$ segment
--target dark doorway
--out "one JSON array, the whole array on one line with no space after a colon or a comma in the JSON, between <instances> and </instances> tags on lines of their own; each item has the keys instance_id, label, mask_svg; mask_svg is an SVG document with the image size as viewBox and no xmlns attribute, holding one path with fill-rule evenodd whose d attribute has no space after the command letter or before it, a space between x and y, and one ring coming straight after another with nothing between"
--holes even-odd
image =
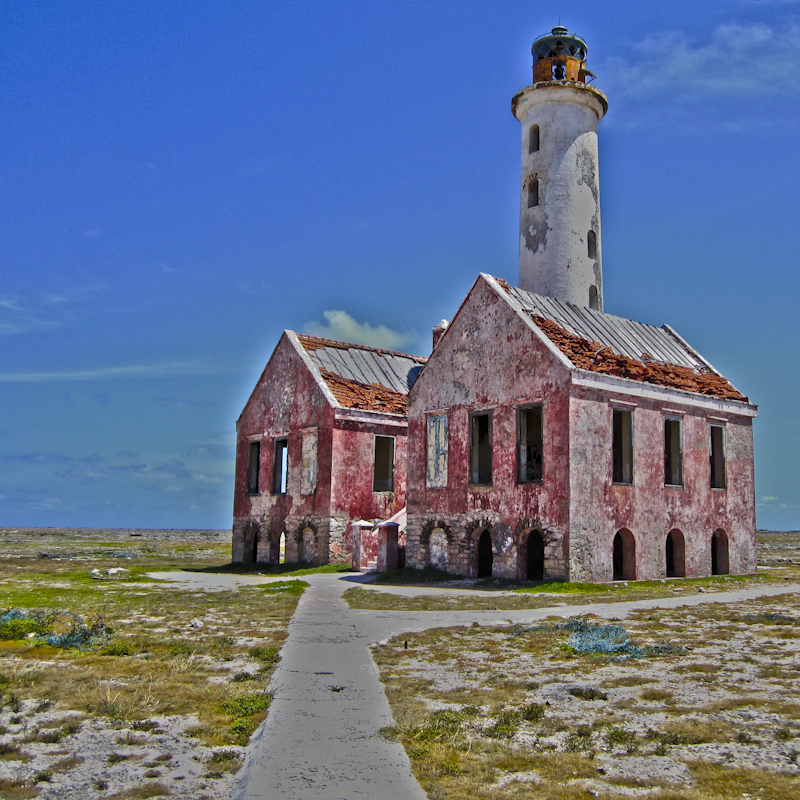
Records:
<instances>
[{"instance_id":1,"label":"dark doorway","mask_svg":"<svg viewBox=\"0 0 800 800\"><path fill-rule=\"evenodd\" d=\"M667 577L685 577L685 543L683 535L678 529L669 532L666 539L666 573Z\"/></svg>"},{"instance_id":2,"label":"dark doorway","mask_svg":"<svg viewBox=\"0 0 800 800\"><path fill-rule=\"evenodd\" d=\"M625 529L621 529L615 536L613 542L613 580L636 580L635 559L635 541L631 532Z\"/></svg>"},{"instance_id":3,"label":"dark doorway","mask_svg":"<svg viewBox=\"0 0 800 800\"><path fill-rule=\"evenodd\" d=\"M728 538L725 532L721 530L718 530L713 533L711 546L712 568L712 575L729 574L728 542Z\"/></svg>"},{"instance_id":4,"label":"dark doorway","mask_svg":"<svg viewBox=\"0 0 800 800\"><path fill-rule=\"evenodd\" d=\"M540 581L544 580L544 541L541 532L537 530L532 530L528 536L527 543L527 579L531 581Z\"/></svg>"},{"instance_id":5,"label":"dark doorway","mask_svg":"<svg viewBox=\"0 0 800 800\"><path fill-rule=\"evenodd\" d=\"M490 531L484 530L479 537L478 546L478 563L477 578L490 577L492 574L493 555Z\"/></svg>"}]
</instances>

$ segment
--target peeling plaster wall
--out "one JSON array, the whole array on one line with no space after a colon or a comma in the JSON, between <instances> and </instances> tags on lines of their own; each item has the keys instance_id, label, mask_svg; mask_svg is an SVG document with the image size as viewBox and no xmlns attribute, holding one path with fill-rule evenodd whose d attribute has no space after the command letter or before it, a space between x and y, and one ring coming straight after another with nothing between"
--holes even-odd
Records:
<instances>
[{"instance_id":1,"label":"peeling plaster wall","mask_svg":"<svg viewBox=\"0 0 800 800\"><path fill-rule=\"evenodd\" d=\"M403 506L405 483L405 421L392 425L382 420L371 426L368 413L360 412L366 421L355 424L339 418L343 410L333 408L288 337L284 333L237 423L237 445L232 554L233 562L261 561L278 564L281 532L286 534L285 557L287 561L307 560L321 565L332 560L350 560L350 520L360 518L373 519L389 517ZM388 432L397 436L397 496L390 498L372 494L373 434ZM286 494L272 494L275 438L288 438L288 478ZM262 442L258 494L250 496L247 491L248 443L255 438Z\"/></svg>"},{"instance_id":2,"label":"peeling plaster wall","mask_svg":"<svg viewBox=\"0 0 800 800\"><path fill-rule=\"evenodd\" d=\"M337 512L351 519L362 519L373 521L388 519L404 507L406 494L406 448L407 426L405 418L399 417L393 419L388 415L382 415L373 422L364 422L347 418L337 418L333 432L334 449L331 489L332 503ZM395 492L373 492L374 435L395 437Z\"/></svg>"},{"instance_id":3,"label":"peeling plaster wall","mask_svg":"<svg viewBox=\"0 0 800 800\"><path fill-rule=\"evenodd\" d=\"M711 536L717 528L725 531L729 540L730 573L748 574L756 571L755 516L752 423L750 418L716 412L710 420L707 410L641 399L632 407L630 395L621 396L575 387L570 404L571 471L570 484L570 574L572 580L611 581L613 573L613 538L619 529L628 528L636 541L636 579L657 579L666 577L666 536L672 529L679 529L685 538L685 568L687 577L711 574ZM634 483L629 486L612 484L612 409L617 401L623 404L615 407L633 409ZM664 416L682 418L683 487L664 487ZM710 424L726 420L727 490L710 489Z\"/></svg>"},{"instance_id":4,"label":"peeling plaster wall","mask_svg":"<svg viewBox=\"0 0 800 800\"><path fill-rule=\"evenodd\" d=\"M666 535L675 528L684 535L686 577L711 574L711 537L720 528L728 536L730 573L747 574L756 571L755 517L752 418L722 409L694 406L680 393L681 403L653 399L572 384L571 372L484 279L478 279L409 395L409 440L407 508L408 564L419 568L433 562L453 574L476 575L478 538L483 529L491 532L494 576L526 578L525 534L533 528L544 532L545 577L602 582L613 579L613 538L621 528L630 530L636 543L636 578L655 579L666 577ZM516 484L516 408L536 402L543 405L544 481L533 484ZM492 486L469 486L469 414L475 411L492 412ZM634 485L621 487L612 483L612 410L614 406L634 410ZM427 488L426 414L448 414L448 482L446 488ZM664 415L682 419L683 487L664 487ZM710 424L725 424L727 489L710 489ZM710 398L702 395L697 401L707 406Z\"/></svg>"},{"instance_id":5,"label":"peeling plaster wall","mask_svg":"<svg viewBox=\"0 0 800 800\"><path fill-rule=\"evenodd\" d=\"M590 305L590 286L597 288L597 309L603 310L603 300L597 130L597 122L605 114L606 103L604 95L590 86L541 83L524 89L515 99L514 112L522 124L522 163L520 205L519 286L524 289L586 307ZM534 124L539 126L539 151L529 153L529 131ZM529 186L534 179L539 181L539 205L529 208ZM596 234L596 258L589 257L588 233L591 229Z\"/></svg>"},{"instance_id":6,"label":"peeling plaster wall","mask_svg":"<svg viewBox=\"0 0 800 800\"><path fill-rule=\"evenodd\" d=\"M567 536L569 478L567 468L569 409L567 368L555 358L539 338L483 280L477 281L409 395L409 464L407 545L409 566L425 566L431 557L428 538L439 527L447 537L446 570L454 574L475 575L477 563L477 536L483 528L491 530L495 576L525 577L527 565L519 559L519 542L532 527L545 531L547 575L567 578ZM519 485L516 481L516 410L520 405L544 403L544 482ZM493 486L469 486L469 413L488 410L492 411L493 443ZM446 488L426 488L426 412L448 409L448 484ZM433 556L441 563L441 537L436 533Z\"/></svg>"}]
</instances>

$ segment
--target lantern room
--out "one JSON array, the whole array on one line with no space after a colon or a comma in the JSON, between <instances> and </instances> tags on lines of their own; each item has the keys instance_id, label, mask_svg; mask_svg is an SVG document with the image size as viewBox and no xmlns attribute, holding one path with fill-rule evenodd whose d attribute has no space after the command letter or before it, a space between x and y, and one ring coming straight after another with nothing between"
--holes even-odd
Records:
<instances>
[{"instance_id":1,"label":"lantern room","mask_svg":"<svg viewBox=\"0 0 800 800\"><path fill-rule=\"evenodd\" d=\"M567 28L558 25L548 34L541 36L535 40L532 47L533 62L533 82L564 81L580 82L584 83L595 76L585 68L585 63L588 49L585 42L574 34L569 34Z\"/></svg>"}]
</instances>

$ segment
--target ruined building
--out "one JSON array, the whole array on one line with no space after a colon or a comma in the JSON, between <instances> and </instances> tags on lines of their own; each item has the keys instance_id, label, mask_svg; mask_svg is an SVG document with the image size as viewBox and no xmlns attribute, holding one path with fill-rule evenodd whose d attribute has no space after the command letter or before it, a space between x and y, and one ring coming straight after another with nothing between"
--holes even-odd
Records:
<instances>
[{"instance_id":1,"label":"ruined building","mask_svg":"<svg viewBox=\"0 0 800 800\"><path fill-rule=\"evenodd\" d=\"M352 521L390 519L404 508L406 487L406 394L426 362L425 358L285 331L237 422L237 449L232 561L279 563L282 544L285 560L321 563L352 558Z\"/></svg>"},{"instance_id":2,"label":"ruined building","mask_svg":"<svg viewBox=\"0 0 800 800\"><path fill-rule=\"evenodd\" d=\"M585 42L560 27L533 42L533 83L514 96L511 109L522 125L519 288L482 273L450 323L435 327L433 354L425 359L285 333L240 419L234 530L234 560L277 562L278 537L285 532L287 560L352 558L362 567L367 524L405 516L406 563L419 567L433 565L457 575L601 581L755 572L756 560L752 422L758 410L672 328L652 326L603 313L597 126L609 107L605 95L589 83ZM381 527L383 553L395 553L401 526ZM390 439L394 459L391 490L386 480Z\"/></svg>"}]
</instances>

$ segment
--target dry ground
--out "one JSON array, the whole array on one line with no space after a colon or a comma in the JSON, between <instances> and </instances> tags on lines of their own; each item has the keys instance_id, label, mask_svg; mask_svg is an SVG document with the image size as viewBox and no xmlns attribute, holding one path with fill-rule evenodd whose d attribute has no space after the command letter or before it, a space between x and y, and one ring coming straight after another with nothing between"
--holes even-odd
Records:
<instances>
[{"instance_id":1,"label":"dry ground","mask_svg":"<svg viewBox=\"0 0 800 800\"><path fill-rule=\"evenodd\" d=\"M582 654L569 645L572 632L556 619L538 625L439 629L401 636L373 650L397 724L385 734L399 738L409 754L415 774L431 798L531 798L537 800L646 797L661 800L795 799L800 791L800 597L786 595L740 604L709 604L690 608L639 612L619 622L643 653ZM764 581L794 580L800 560L800 534L761 534ZM619 593L619 600L674 591L671 583L651 587L633 583ZM492 608L503 598L491 597L472 607ZM711 586L698 581L692 591Z\"/></svg>"},{"instance_id":2,"label":"dry ground","mask_svg":"<svg viewBox=\"0 0 800 800\"><path fill-rule=\"evenodd\" d=\"M248 739L266 713L270 700L265 690L303 585L300 581L228 591L201 592L147 579L144 571L221 566L229 560L230 532L201 532L0 530L0 798L138 798L168 795L196 799L228 796ZM85 626L101 634L84 647L67 649L43 644L36 631L68 632L75 620L64 612L79 615ZM2 620L8 609L42 609L42 619ZM131 572L124 579L105 578L105 569L122 566ZM92 578L91 569L100 568L104 579Z\"/></svg>"}]
</instances>

